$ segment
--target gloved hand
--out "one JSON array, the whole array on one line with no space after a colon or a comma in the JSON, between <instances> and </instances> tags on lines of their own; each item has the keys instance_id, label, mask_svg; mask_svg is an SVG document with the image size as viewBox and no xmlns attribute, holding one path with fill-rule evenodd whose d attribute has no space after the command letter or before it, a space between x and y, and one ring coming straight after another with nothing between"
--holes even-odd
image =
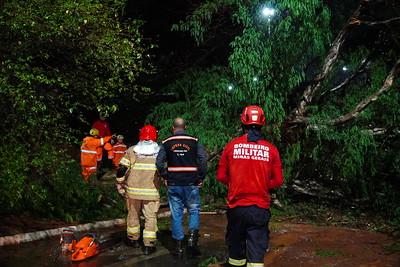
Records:
<instances>
[{"instance_id":1,"label":"gloved hand","mask_svg":"<svg viewBox=\"0 0 400 267\"><path fill-rule=\"evenodd\" d=\"M126 193L125 186L126 185L122 184L117 183L116 186L118 192L121 196L126 197Z\"/></svg>"},{"instance_id":2,"label":"gloved hand","mask_svg":"<svg viewBox=\"0 0 400 267\"><path fill-rule=\"evenodd\" d=\"M117 134L113 134L111 140L110 139L110 144L113 145L117 143Z\"/></svg>"}]
</instances>

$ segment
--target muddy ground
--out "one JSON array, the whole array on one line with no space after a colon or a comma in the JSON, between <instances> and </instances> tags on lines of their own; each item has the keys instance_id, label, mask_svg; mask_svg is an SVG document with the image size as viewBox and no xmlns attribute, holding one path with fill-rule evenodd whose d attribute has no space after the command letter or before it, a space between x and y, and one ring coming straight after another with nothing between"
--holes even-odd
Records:
<instances>
[{"instance_id":1,"label":"muddy ground","mask_svg":"<svg viewBox=\"0 0 400 267\"><path fill-rule=\"evenodd\" d=\"M282 222L272 222L270 226L271 232L271 249L265 258L265 266L283 266L287 267L316 266L320 267L337 266L345 267L356 266L370 267L375 266L391 266L396 267L400 266L400 254L386 249L396 241L384 234L355 229L288 222ZM174 258L169 254L169 250L173 249L173 245L168 228L168 220L160 222L159 242L157 252L150 257L142 255L141 249L133 249L123 244L124 228L117 228L104 230L99 233L111 242L105 243L103 251L100 255L87 262L79 264L71 264L66 257L60 256L54 260L55 250L58 242L57 238L16 246L4 247L0 249L0 266L24 267L29 266L72 266L76 267L119 266L172 266L176 267L185 266L207 266L209 262L217 260L222 261L226 255L226 248L224 240L226 220L224 215L202 216L201 236L200 245L203 255L196 259L185 258L180 260Z\"/></svg>"}]
</instances>

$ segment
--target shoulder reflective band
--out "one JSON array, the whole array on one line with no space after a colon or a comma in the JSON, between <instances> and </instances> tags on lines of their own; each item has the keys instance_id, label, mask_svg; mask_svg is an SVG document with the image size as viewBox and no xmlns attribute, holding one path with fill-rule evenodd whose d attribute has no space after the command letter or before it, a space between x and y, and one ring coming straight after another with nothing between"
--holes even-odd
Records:
<instances>
[{"instance_id":1,"label":"shoulder reflective band","mask_svg":"<svg viewBox=\"0 0 400 267\"><path fill-rule=\"evenodd\" d=\"M159 195L159 193L157 189L153 188L147 189L149 188L139 188L127 187L127 191L128 195L133 196L151 196L158 197Z\"/></svg>"},{"instance_id":2,"label":"shoulder reflective band","mask_svg":"<svg viewBox=\"0 0 400 267\"><path fill-rule=\"evenodd\" d=\"M166 169L170 172L195 172L199 169L196 167L169 167Z\"/></svg>"},{"instance_id":3,"label":"shoulder reflective band","mask_svg":"<svg viewBox=\"0 0 400 267\"><path fill-rule=\"evenodd\" d=\"M127 226L127 232L128 234L132 234L132 235L140 233L140 226L131 227Z\"/></svg>"},{"instance_id":4,"label":"shoulder reflective band","mask_svg":"<svg viewBox=\"0 0 400 267\"><path fill-rule=\"evenodd\" d=\"M92 170L96 170L98 168L96 167L89 167L86 169Z\"/></svg>"},{"instance_id":5,"label":"shoulder reflective band","mask_svg":"<svg viewBox=\"0 0 400 267\"><path fill-rule=\"evenodd\" d=\"M101 146L104 145L104 138L102 138L100 139L101 143Z\"/></svg>"},{"instance_id":6,"label":"shoulder reflective band","mask_svg":"<svg viewBox=\"0 0 400 267\"><path fill-rule=\"evenodd\" d=\"M153 231L143 230L143 238L146 239L155 239L157 238L156 233L157 232Z\"/></svg>"},{"instance_id":7,"label":"shoulder reflective band","mask_svg":"<svg viewBox=\"0 0 400 267\"><path fill-rule=\"evenodd\" d=\"M229 258L228 263L234 266L242 266L246 264L246 259L240 259L240 260Z\"/></svg>"},{"instance_id":8,"label":"shoulder reflective band","mask_svg":"<svg viewBox=\"0 0 400 267\"><path fill-rule=\"evenodd\" d=\"M97 154L97 151L92 150L88 150L82 149L81 150L82 153Z\"/></svg>"},{"instance_id":9,"label":"shoulder reflective band","mask_svg":"<svg viewBox=\"0 0 400 267\"><path fill-rule=\"evenodd\" d=\"M155 164L153 163L135 163L132 167L132 169L137 170L147 170L156 171L157 169Z\"/></svg>"},{"instance_id":10,"label":"shoulder reflective band","mask_svg":"<svg viewBox=\"0 0 400 267\"><path fill-rule=\"evenodd\" d=\"M113 151L114 153L119 154L124 154L127 152L123 151Z\"/></svg>"},{"instance_id":11,"label":"shoulder reflective band","mask_svg":"<svg viewBox=\"0 0 400 267\"><path fill-rule=\"evenodd\" d=\"M129 168L130 166L130 161L126 158L125 157L121 159L119 163L120 164L124 166Z\"/></svg>"},{"instance_id":12,"label":"shoulder reflective band","mask_svg":"<svg viewBox=\"0 0 400 267\"><path fill-rule=\"evenodd\" d=\"M264 263L252 263L248 262L246 266L249 267L264 267Z\"/></svg>"},{"instance_id":13,"label":"shoulder reflective band","mask_svg":"<svg viewBox=\"0 0 400 267\"><path fill-rule=\"evenodd\" d=\"M173 136L169 138L168 138L161 142L164 143L171 140L191 140L198 141L198 139L190 136Z\"/></svg>"}]
</instances>

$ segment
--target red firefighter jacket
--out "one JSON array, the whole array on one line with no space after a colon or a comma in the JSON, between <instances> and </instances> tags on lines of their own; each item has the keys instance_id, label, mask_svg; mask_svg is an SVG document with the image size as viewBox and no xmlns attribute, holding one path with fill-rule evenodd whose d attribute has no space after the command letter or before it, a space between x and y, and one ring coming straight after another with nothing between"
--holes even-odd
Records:
<instances>
[{"instance_id":1,"label":"red firefighter jacket","mask_svg":"<svg viewBox=\"0 0 400 267\"><path fill-rule=\"evenodd\" d=\"M269 190L283 185L283 176L280 156L276 147L265 140L260 140L256 142L247 142L247 134L244 135L235 139L227 144L221 157L217 171L217 180L228 186L228 207L233 208L239 206L245 206L256 205L261 208L269 208L270 204L270 197Z\"/></svg>"}]
</instances>

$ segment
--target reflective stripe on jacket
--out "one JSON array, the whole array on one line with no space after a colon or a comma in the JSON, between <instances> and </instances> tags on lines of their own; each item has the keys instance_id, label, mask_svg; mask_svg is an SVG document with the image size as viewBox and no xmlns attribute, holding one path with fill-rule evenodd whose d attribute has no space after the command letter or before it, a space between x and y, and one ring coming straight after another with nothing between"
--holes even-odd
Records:
<instances>
[{"instance_id":1,"label":"reflective stripe on jacket","mask_svg":"<svg viewBox=\"0 0 400 267\"><path fill-rule=\"evenodd\" d=\"M118 143L114 145L112 150L113 154L113 164L116 166L118 166L120 161L125 154L127 149L126 145L122 143Z\"/></svg>"},{"instance_id":2,"label":"reflective stripe on jacket","mask_svg":"<svg viewBox=\"0 0 400 267\"><path fill-rule=\"evenodd\" d=\"M180 133L166 139L162 142L163 144L163 148L165 152L166 160L168 166L167 171L167 177L169 185L192 185L198 183L199 178L198 171L198 139L185 133Z\"/></svg>"},{"instance_id":3,"label":"reflective stripe on jacket","mask_svg":"<svg viewBox=\"0 0 400 267\"><path fill-rule=\"evenodd\" d=\"M128 169L127 173L123 180L118 178L118 182L122 182L125 181L128 198L142 200L159 200L160 177L159 177L155 163L159 148L157 143L153 142L148 146L154 148L149 150L146 146L146 154L140 154L140 148L138 151L138 145L129 148L126 153L122 158L119 163L120 164L127 167Z\"/></svg>"},{"instance_id":4,"label":"reflective stripe on jacket","mask_svg":"<svg viewBox=\"0 0 400 267\"><path fill-rule=\"evenodd\" d=\"M98 138L90 136L84 138L81 147L81 165L84 167L93 167L97 166L97 162L98 150L106 142L108 142L111 138L111 136L106 137L102 138Z\"/></svg>"}]
</instances>

